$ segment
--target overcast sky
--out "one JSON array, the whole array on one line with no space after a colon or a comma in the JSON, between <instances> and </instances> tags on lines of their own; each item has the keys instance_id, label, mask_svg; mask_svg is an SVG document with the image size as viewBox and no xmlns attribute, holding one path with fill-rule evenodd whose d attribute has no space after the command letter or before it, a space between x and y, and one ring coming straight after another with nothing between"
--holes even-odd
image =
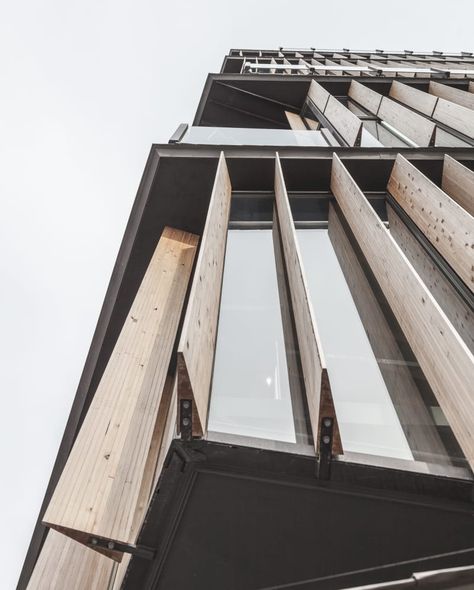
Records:
<instances>
[{"instance_id":1,"label":"overcast sky","mask_svg":"<svg viewBox=\"0 0 474 590\"><path fill-rule=\"evenodd\" d=\"M219 71L224 54L232 47L275 48L279 46L360 49L473 50L474 1L470 0L441 0L343 1L217 1L69 0L0 2L0 247L2 329L0 341L2 407L0 414L1 519L3 532L0 538L1 588L14 588L51 470L126 223L151 143L166 141L180 122L191 122L207 73Z\"/></svg>"}]
</instances>

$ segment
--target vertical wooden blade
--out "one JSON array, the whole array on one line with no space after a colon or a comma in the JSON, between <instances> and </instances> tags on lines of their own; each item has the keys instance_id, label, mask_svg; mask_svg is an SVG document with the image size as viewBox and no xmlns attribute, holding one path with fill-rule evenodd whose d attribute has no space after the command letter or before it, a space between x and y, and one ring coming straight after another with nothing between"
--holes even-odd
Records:
<instances>
[{"instance_id":1,"label":"vertical wooden blade","mask_svg":"<svg viewBox=\"0 0 474 590\"><path fill-rule=\"evenodd\" d=\"M137 532L136 519L143 515L145 499L143 485L151 482L149 474L150 448L156 456L154 441L156 424L174 343L197 247L198 236L174 229L165 228L151 260L103 375L90 407L44 517L45 523L86 543L91 535L133 544Z\"/></svg>"},{"instance_id":2,"label":"vertical wooden blade","mask_svg":"<svg viewBox=\"0 0 474 590\"><path fill-rule=\"evenodd\" d=\"M473 263L474 241L474 218L423 174L420 170L399 154L393 167L387 188L390 193L438 251L446 260L463 280L470 290L474 292L474 267Z\"/></svg>"},{"instance_id":3,"label":"vertical wooden blade","mask_svg":"<svg viewBox=\"0 0 474 590\"><path fill-rule=\"evenodd\" d=\"M291 297L307 399L316 452L319 453L319 434L322 417L332 417L334 421L333 454L342 454L342 447L326 364L311 304L289 202L284 179L278 154L276 154L275 179L275 197L278 221Z\"/></svg>"},{"instance_id":4,"label":"vertical wooden blade","mask_svg":"<svg viewBox=\"0 0 474 590\"><path fill-rule=\"evenodd\" d=\"M339 158L334 153L331 181L331 189L359 245L430 385L470 465L474 467L474 397L471 392L474 381L474 357L409 262Z\"/></svg>"},{"instance_id":5,"label":"vertical wooden blade","mask_svg":"<svg viewBox=\"0 0 474 590\"><path fill-rule=\"evenodd\" d=\"M231 198L231 184L223 152L220 157L197 262L187 310L178 349L178 399L189 399L193 401L193 434L200 435L206 431L209 400L216 340L224 263Z\"/></svg>"}]
</instances>

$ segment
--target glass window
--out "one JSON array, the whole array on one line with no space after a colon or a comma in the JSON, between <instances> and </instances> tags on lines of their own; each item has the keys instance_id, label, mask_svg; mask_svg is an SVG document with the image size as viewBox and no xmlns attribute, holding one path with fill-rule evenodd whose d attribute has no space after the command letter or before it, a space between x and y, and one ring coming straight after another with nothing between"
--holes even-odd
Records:
<instances>
[{"instance_id":1,"label":"glass window","mask_svg":"<svg viewBox=\"0 0 474 590\"><path fill-rule=\"evenodd\" d=\"M435 137L435 146L446 147L470 147L470 144L466 142L454 135L438 127L437 126Z\"/></svg>"},{"instance_id":2,"label":"glass window","mask_svg":"<svg viewBox=\"0 0 474 590\"><path fill-rule=\"evenodd\" d=\"M293 407L281 310L272 234L272 230L229 230L226 254L218 332L208 426L208 430L294 443L303 442L300 430L307 427Z\"/></svg>"},{"instance_id":3,"label":"glass window","mask_svg":"<svg viewBox=\"0 0 474 590\"><path fill-rule=\"evenodd\" d=\"M377 121L369 120L364 120L363 123L364 130L365 130L375 138L379 143L385 147L407 147L407 144L391 132Z\"/></svg>"},{"instance_id":4,"label":"glass window","mask_svg":"<svg viewBox=\"0 0 474 590\"><path fill-rule=\"evenodd\" d=\"M320 229L303 229L297 231L315 317L326 359L343 446L348 451L407 459L414 459L410 449L372 349L327 231Z\"/></svg>"},{"instance_id":5,"label":"glass window","mask_svg":"<svg viewBox=\"0 0 474 590\"><path fill-rule=\"evenodd\" d=\"M287 146L327 146L327 143L320 131L314 130L301 130L238 128L212 127L190 127L183 136L181 143L198 144L225 145L264 145Z\"/></svg>"}]
</instances>

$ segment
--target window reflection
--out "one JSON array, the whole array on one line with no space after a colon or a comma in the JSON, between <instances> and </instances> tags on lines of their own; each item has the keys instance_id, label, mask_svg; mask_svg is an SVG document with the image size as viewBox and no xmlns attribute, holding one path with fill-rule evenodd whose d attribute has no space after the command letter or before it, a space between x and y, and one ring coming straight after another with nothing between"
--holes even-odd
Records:
<instances>
[{"instance_id":1,"label":"window reflection","mask_svg":"<svg viewBox=\"0 0 474 590\"><path fill-rule=\"evenodd\" d=\"M314 310L327 363L343 444L346 451L372 454L398 458L411 458L438 469L434 464L465 466L465 460L430 387L365 261L340 211L331 203L329 210L328 230L297 230Z\"/></svg>"},{"instance_id":2,"label":"window reflection","mask_svg":"<svg viewBox=\"0 0 474 590\"><path fill-rule=\"evenodd\" d=\"M274 252L272 230L229 230L225 264L208 429L214 431L295 443L301 441L296 428L291 395Z\"/></svg>"}]
</instances>

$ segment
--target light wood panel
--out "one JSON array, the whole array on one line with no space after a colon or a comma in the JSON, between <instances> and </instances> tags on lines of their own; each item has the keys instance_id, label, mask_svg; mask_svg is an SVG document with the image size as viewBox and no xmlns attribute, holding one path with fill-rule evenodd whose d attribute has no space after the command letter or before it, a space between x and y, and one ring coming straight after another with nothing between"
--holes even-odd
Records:
<instances>
[{"instance_id":1,"label":"light wood panel","mask_svg":"<svg viewBox=\"0 0 474 590\"><path fill-rule=\"evenodd\" d=\"M329 99L330 95L320 84L313 80L312 80L309 88L307 96L321 112L324 112L327 103Z\"/></svg>"},{"instance_id":2,"label":"light wood panel","mask_svg":"<svg viewBox=\"0 0 474 590\"><path fill-rule=\"evenodd\" d=\"M305 117L304 120L311 131L312 130L318 130L320 127L320 123L317 121L316 120Z\"/></svg>"},{"instance_id":3,"label":"light wood panel","mask_svg":"<svg viewBox=\"0 0 474 590\"><path fill-rule=\"evenodd\" d=\"M474 216L474 172L461 164L457 161L448 155L445 155L443 169L441 186L444 191L471 215Z\"/></svg>"},{"instance_id":4,"label":"light wood panel","mask_svg":"<svg viewBox=\"0 0 474 590\"><path fill-rule=\"evenodd\" d=\"M334 153L331 180L331 189L360 247L429 383L457 439L471 466L474 467L474 397L471 392L474 381L474 358L408 260L336 154Z\"/></svg>"},{"instance_id":5,"label":"light wood panel","mask_svg":"<svg viewBox=\"0 0 474 590\"><path fill-rule=\"evenodd\" d=\"M114 561L103 555L54 530L49 530L44 544L42 548L27 587L27 590L107 590L117 565Z\"/></svg>"},{"instance_id":6,"label":"light wood panel","mask_svg":"<svg viewBox=\"0 0 474 590\"><path fill-rule=\"evenodd\" d=\"M423 400L411 370L401 351L395 334L368 280L365 272L349 238L344 221L332 204L329 205L328 232L335 252L349 288L375 357L413 455L415 459L429 463L446 463L446 450L440 438L431 415Z\"/></svg>"},{"instance_id":7,"label":"light wood panel","mask_svg":"<svg viewBox=\"0 0 474 590\"><path fill-rule=\"evenodd\" d=\"M387 188L390 193L445 259L463 280L471 291L474 291L474 270L473 263L474 241L474 218L470 215L457 203L419 171L415 166L399 154L396 159Z\"/></svg>"},{"instance_id":8,"label":"light wood panel","mask_svg":"<svg viewBox=\"0 0 474 590\"><path fill-rule=\"evenodd\" d=\"M422 113L430 117L432 116L435 109L438 98L428 93L421 91L406 84L395 81L390 86L389 96L404 104L409 106Z\"/></svg>"},{"instance_id":9,"label":"light wood panel","mask_svg":"<svg viewBox=\"0 0 474 590\"><path fill-rule=\"evenodd\" d=\"M360 145L362 130L362 121L347 108L338 100L327 92L320 84L312 80L308 94L308 96L317 107L325 116L346 142L351 146Z\"/></svg>"},{"instance_id":10,"label":"light wood panel","mask_svg":"<svg viewBox=\"0 0 474 590\"><path fill-rule=\"evenodd\" d=\"M471 351L474 352L474 315L471 309L459 295L451 283L439 269L391 206L387 203L387 210L390 232L412 265L443 310L454 327Z\"/></svg>"},{"instance_id":11,"label":"light wood panel","mask_svg":"<svg viewBox=\"0 0 474 590\"><path fill-rule=\"evenodd\" d=\"M333 453L342 454L342 447L326 364L310 300L300 252L280 161L277 153L275 167L275 197L279 229L287 274L301 361L308 405L316 452L319 453L319 438L320 422L323 417L330 417L334 418L335 427L333 441Z\"/></svg>"},{"instance_id":12,"label":"light wood panel","mask_svg":"<svg viewBox=\"0 0 474 590\"><path fill-rule=\"evenodd\" d=\"M330 96L325 109L324 114L328 120L339 133L349 146L356 146L360 145L362 129L362 121L339 101L334 96Z\"/></svg>"},{"instance_id":13,"label":"light wood panel","mask_svg":"<svg viewBox=\"0 0 474 590\"><path fill-rule=\"evenodd\" d=\"M470 109L474 109L474 95L471 93L441 83L430 81L429 86L429 92L433 95L447 100Z\"/></svg>"},{"instance_id":14,"label":"light wood panel","mask_svg":"<svg viewBox=\"0 0 474 590\"><path fill-rule=\"evenodd\" d=\"M178 326L197 247L198 237L189 233L166 227L158 243L113 350L87 414L43 519L46 524L85 542L93 535L129 543L135 543L136 529L134 523L145 481L148 457Z\"/></svg>"},{"instance_id":15,"label":"light wood panel","mask_svg":"<svg viewBox=\"0 0 474 590\"><path fill-rule=\"evenodd\" d=\"M474 82L469 82L468 92L469 90L469 92L473 92L474 94Z\"/></svg>"},{"instance_id":16,"label":"light wood panel","mask_svg":"<svg viewBox=\"0 0 474 590\"><path fill-rule=\"evenodd\" d=\"M352 80L348 92L348 96L365 108L372 114L377 115L382 99L382 95L354 80Z\"/></svg>"},{"instance_id":17,"label":"light wood panel","mask_svg":"<svg viewBox=\"0 0 474 590\"><path fill-rule=\"evenodd\" d=\"M306 130L306 127L300 115L286 111L285 110L285 115L292 130Z\"/></svg>"},{"instance_id":18,"label":"light wood panel","mask_svg":"<svg viewBox=\"0 0 474 590\"><path fill-rule=\"evenodd\" d=\"M215 349L228 225L231 201L231 184L223 151L220 156L210 201L188 305L178 348L178 399L188 399L193 401L193 433L199 436L206 431L210 389Z\"/></svg>"},{"instance_id":19,"label":"light wood panel","mask_svg":"<svg viewBox=\"0 0 474 590\"><path fill-rule=\"evenodd\" d=\"M378 115L381 119L391 125L411 140L421 147L426 147L434 145L436 127L435 123L386 97L383 97L379 108Z\"/></svg>"},{"instance_id":20,"label":"light wood panel","mask_svg":"<svg viewBox=\"0 0 474 590\"><path fill-rule=\"evenodd\" d=\"M474 138L474 111L439 97L433 116L434 119L464 134L471 138Z\"/></svg>"}]
</instances>

